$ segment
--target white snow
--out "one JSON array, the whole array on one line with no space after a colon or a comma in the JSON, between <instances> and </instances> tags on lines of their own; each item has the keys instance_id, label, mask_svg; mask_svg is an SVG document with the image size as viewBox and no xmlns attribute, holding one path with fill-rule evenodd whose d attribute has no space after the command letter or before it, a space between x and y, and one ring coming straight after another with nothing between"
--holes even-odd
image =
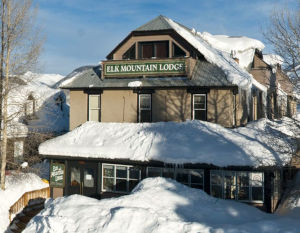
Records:
<instances>
[{"instance_id":1,"label":"white snow","mask_svg":"<svg viewBox=\"0 0 300 233\"><path fill-rule=\"evenodd\" d=\"M44 188L49 186L36 175L31 173L11 173L13 174L7 176L6 179L6 190L4 191L0 189L0 233L4 232L9 224L9 208L26 192Z\"/></svg>"},{"instance_id":2,"label":"white snow","mask_svg":"<svg viewBox=\"0 0 300 233\"><path fill-rule=\"evenodd\" d=\"M263 61L264 61L269 65L273 67L276 67L277 64L282 65L284 61L284 60L281 56L274 54L264 54L263 57Z\"/></svg>"},{"instance_id":3,"label":"white snow","mask_svg":"<svg viewBox=\"0 0 300 233\"><path fill-rule=\"evenodd\" d=\"M182 123L170 122L148 123L110 123L88 122L66 134L42 143L39 148L39 153L45 155L69 156L78 157L120 159L126 159L140 161L158 160L163 162L180 164L185 163L202 163L213 164L219 166L227 166L231 165L242 166L264 166L283 165L288 163L295 150L295 144L291 137L300 133L300 129L294 126L294 122L288 118L284 118L280 121L272 121L264 119L248 124L247 127L242 127L235 129L228 129L216 124L200 121L187 121ZM291 129L295 131L291 136Z\"/></svg>"},{"instance_id":4,"label":"white snow","mask_svg":"<svg viewBox=\"0 0 300 233\"><path fill-rule=\"evenodd\" d=\"M299 232L300 227L300 223L298 219L282 217L265 213L251 206L233 201L217 199L208 195L201 190L193 189L178 183L174 180L162 178L149 178L143 180L134 190L132 194L117 198L98 200L78 195L74 195L47 201L45 209L30 221L23 233L35 232L40 233L53 232L57 233L78 232L127 233L159 233L178 233L197 232L206 233L210 232L215 233L280 233L285 232L294 233Z\"/></svg>"},{"instance_id":5,"label":"white snow","mask_svg":"<svg viewBox=\"0 0 300 233\"><path fill-rule=\"evenodd\" d=\"M165 17L168 22L174 29L178 33L200 52L209 62L218 66L224 71L227 76L229 82L242 88L247 89L251 87L253 77L246 71L240 68L240 66L231 58L229 54L214 48L207 42L197 33L194 33L170 19Z\"/></svg>"},{"instance_id":6,"label":"white snow","mask_svg":"<svg viewBox=\"0 0 300 233\"><path fill-rule=\"evenodd\" d=\"M128 83L128 87L138 87L142 86L142 82L140 81L133 81Z\"/></svg>"},{"instance_id":7,"label":"white snow","mask_svg":"<svg viewBox=\"0 0 300 233\"><path fill-rule=\"evenodd\" d=\"M251 38L243 36L237 36L217 35L213 35L207 32L205 32L198 34L205 40L215 48L234 56L233 57L240 59L239 60L239 65L243 68L247 70L252 63L256 48L260 51L264 49L264 45L261 41Z\"/></svg>"},{"instance_id":8,"label":"white snow","mask_svg":"<svg viewBox=\"0 0 300 233\"><path fill-rule=\"evenodd\" d=\"M13 119L10 124L9 129L9 137L23 137L27 135L28 131L36 131L59 132L68 130L68 107L65 102L66 98L64 92L56 87L55 88L56 83L63 79L63 76L56 74L37 74L30 72L26 72L23 76L19 77L20 82L23 82L23 85L11 84L16 86L10 91L8 101L8 116ZM35 117L27 122L25 122L25 106L29 96L34 98ZM61 97L63 101L63 110L56 101L58 97Z\"/></svg>"},{"instance_id":9,"label":"white snow","mask_svg":"<svg viewBox=\"0 0 300 233\"><path fill-rule=\"evenodd\" d=\"M290 186L291 188L283 197L283 199L281 203L276 212L276 213L280 215L284 215L292 217L299 218L300 214L300 173L299 170L295 177L293 184Z\"/></svg>"}]
</instances>

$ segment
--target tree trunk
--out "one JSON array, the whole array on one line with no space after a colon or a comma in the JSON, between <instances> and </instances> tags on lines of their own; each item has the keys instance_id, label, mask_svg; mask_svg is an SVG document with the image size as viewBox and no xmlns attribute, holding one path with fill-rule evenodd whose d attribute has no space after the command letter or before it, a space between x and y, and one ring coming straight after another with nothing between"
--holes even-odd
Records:
<instances>
[{"instance_id":1,"label":"tree trunk","mask_svg":"<svg viewBox=\"0 0 300 233\"><path fill-rule=\"evenodd\" d=\"M1 175L1 189L5 191L5 173L6 167L7 147L7 117L8 115L7 110L9 86L10 56L11 49L10 46L10 39L8 35L7 40L7 42L5 48L6 52L5 63L5 79L3 87L4 88L3 97L3 117L2 124L3 122L2 139L1 154L2 154ZM6 30L7 34L9 34L10 26L10 1L7 1L6 4L7 12L6 17L4 17L7 23L6 24Z\"/></svg>"}]
</instances>

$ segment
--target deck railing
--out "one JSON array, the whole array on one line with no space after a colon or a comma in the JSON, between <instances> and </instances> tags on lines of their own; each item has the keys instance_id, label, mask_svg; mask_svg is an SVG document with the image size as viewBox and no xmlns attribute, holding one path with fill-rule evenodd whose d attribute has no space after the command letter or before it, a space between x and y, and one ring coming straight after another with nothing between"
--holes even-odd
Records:
<instances>
[{"instance_id":1,"label":"deck railing","mask_svg":"<svg viewBox=\"0 0 300 233\"><path fill-rule=\"evenodd\" d=\"M50 187L49 187L38 190L36 190L24 193L10 208L9 211L9 221L11 222L12 218L11 220L13 214L16 214L26 206L28 205L29 200L37 198L49 198L50 196Z\"/></svg>"}]
</instances>

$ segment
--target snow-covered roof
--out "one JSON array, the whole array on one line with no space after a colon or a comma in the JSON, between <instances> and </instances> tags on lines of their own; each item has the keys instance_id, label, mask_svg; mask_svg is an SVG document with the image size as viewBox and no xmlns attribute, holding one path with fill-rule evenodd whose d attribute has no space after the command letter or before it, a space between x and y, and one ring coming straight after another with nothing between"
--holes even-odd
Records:
<instances>
[{"instance_id":1,"label":"snow-covered roof","mask_svg":"<svg viewBox=\"0 0 300 233\"><path fill-rule=\"evenodd\" d=\"M59 132L68 130L68 107L65 102L66 97L63 91L56 87L56 83L63 79L63 76L56 74L39 74L28 72L23 75L16 78L18 83L12 83L12 88L9 93L8 104L8 115L12 120L9 126L9 137L23 137L27 135L28 131L36 131ZM31 99L34 99L35 116L28 120L26 119L25 110L26 102ZM56 101L60 97L63 101L63 111Z\"/></svg>"},{"instance_id":2,"label":"snow-covered roof","mask_svg":"<svg viewBox=\"0 0 300 233\"><path fill-rule=\"evenodd\" d=\"M228 81L229 81L233 84L238 86L242 88L247 88L251 87L253 77L247 72L239 67L239 65L229 56L231 55L216 49L213 47L202 38L198 33L191 31L187 28L166 17L165 16L166 21L171 25L173 29L185 39L203 55L207 61L218 66L226 73Z\"/></svg>"},{"instance_id":3,"label":"snow-covered roof","mask_svg":"<svg viewBox=\"0 0 300 233\"><path fill-rule=\"evenodd\" d=\"M198 32L198 34L212 46L215 48L227 53L234 57L239 59L239 64L242 68L247 69L248 69L251 64L252 64L254 55L256 49L260 51L264 49L264 45L261 41L251 38L243 36L237 36L217 35L213 35L207 32L203 32L203 33Z\"/></svg>"},{"instance_id":4,"label":"snow-covered roof","mask_svg":"<svg viewBox=\"0 0 300 233\"><path fill-rule=\"evenodd\" d=\"M288 135L293 136L293 130L299 133L296 127L291 130L288 125L292 124L286 117L284 122L274 122L264 119L250 124L246 127L235 129L228 129L216 124L199 121L189 121L181 123L171 122L147 123L109 123L87 122L81 126L66 134L42 143L39 148L39 153L45 155L66 156L88 158L125 159L137 161L148 161L155 160L167 163L174 163L178 164L189 163L202 163L213 164L219 166L228 166L232 165L241 166L271 166L288 164L295 149L292 139Z\"/></svg>"},{"instance_id":5,"label":"snow-covered roof","mask_svg":"<svg viewBox=\"0 0 300 233\"><path fill-rule=\"evenodd\" d=\"M210 44L204 38L202 34L188 28L164 16L158 16L158 17L135 30L136 31L149 31L158 30L156 31L173 29L205 57L207 61L216 67L221 69L225 75L222 78L224 83L228 82L231 85L236 85L243 89L249 89L253 85L265 92L265 87L261 87L261 85L255 85L257 84L251 74L242 68L235 62L227 51L221 51L214 43ZM121 79L115 79L111 78L108 82L106 79L102 80L98 74L100 71L95 67L91 67L81 67L75 70L61 83L61 87L66 88L76 88L84 86L88 87L95 83L97 87L109 85L111 87L116 87L117 85L115 81L122 83ZM251 50L251 54L254 55L254 48L259 49L263 49L263 44L256 40L244 37L240 37L239 39L234 39L235 41L233 48L238 49L244 48L246 52ZM195 86L199 85L199 83L194 83ZM125 87L128 87L128 83L126 83ZM80 82L79 83L79 79L84 81ZM88 81L90 85L86 85Z\"/></svg>"},{"instance_id":6,"label":"snow-covered roof","mask_svg":"<svg viewBox=\"0 0 300 233\"><path fill-rule=\"evenodd\" d=\"M281 56L274 54L263 54L263 61L267 63L269 65L273 67L277 67L275 66L279 64L280 65L282 65L284 61L284 60Z\"/></svg>"}]
</instances>

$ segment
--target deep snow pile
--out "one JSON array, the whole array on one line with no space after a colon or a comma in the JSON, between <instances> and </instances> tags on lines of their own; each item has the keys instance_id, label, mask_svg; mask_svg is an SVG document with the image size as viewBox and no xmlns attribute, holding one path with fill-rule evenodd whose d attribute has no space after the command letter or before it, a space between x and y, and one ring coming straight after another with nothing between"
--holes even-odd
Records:
<instances>
[{"instance_id":1,"label":"deep snow pile","mask_svg":"<svg viewBox=\"0 0 300 233\"><path fill-rule=\"evenodd\" d=\"M248 69L252 63L255 52L256 49L261 50L260 51L264 49L264 45L261 41L243 36L237 36L217 35L213 35L207 32L199 33L199 35L205 40L212 46L215 48L227 53L233 56L234 57L239 59L239 65L243 68Z\"/></svg>"},{"instance_id":2,"label":"deep snow pile","mask_svg":"<svg viewBox=\"0 0 300 233\"><path fill-rule=\"evenodd\" d=\"M0 189L0 233L4 232L9 224L9 210L10 206L14 204L25 192L31 191L43 188L48 187L48 184L44 183L37 175L30 173L11 173L13 174L7 176L6 179L6 190L4 191Z\"/></svg>"},{"instance_id":3,"label":"deep snow pile","mask_svg":"<svg viewBox=\"0 0 300 233\"><path fill-rule=\"evenodd\" d=\"M162 162L179 164L184 163L202 163L213 164L219 166L238 165L245 166L264 166L283 165L289 162L295 149L295 141L291 138L300 133L299 127L294 126L294 120L287 118L277 121L272 121L264 119L251 123L246 126L235 129L228 129L216 124L200 121L188 121L180 123L172 122L146 123L108 123L88 122L68 133L59 137L49 140L41 144L39 148L40 154L80 157L119 159L127 159L141 161L157 160Z\"/></svg>"},{"instance_id":4,"label":"deep snow pile","mask_svg":"<svg viewBox=\"0 0 300 233\"><path fill-rule=\"evenodd\" d=\"M278 232L299 232L300 226L299 221L268 214L264 213L253 207L233 201L217 199L210 196L201 190L193 189L178 183L174 180L162 178L149 178L142 181L134 190L132 194L118 198L104 199L100 201L95 199L77 195L50 200L46 204L46 209L32 219L23 232L35 232L39 233L48 232L58 233L65 232L96 232L109 233L122 232L139 233L178 232L182 233L189 232L223 232L238 233L242 232L246 233L251 232L255 233L260 232L274 233Z\"/></svg>"}]
</instances>

